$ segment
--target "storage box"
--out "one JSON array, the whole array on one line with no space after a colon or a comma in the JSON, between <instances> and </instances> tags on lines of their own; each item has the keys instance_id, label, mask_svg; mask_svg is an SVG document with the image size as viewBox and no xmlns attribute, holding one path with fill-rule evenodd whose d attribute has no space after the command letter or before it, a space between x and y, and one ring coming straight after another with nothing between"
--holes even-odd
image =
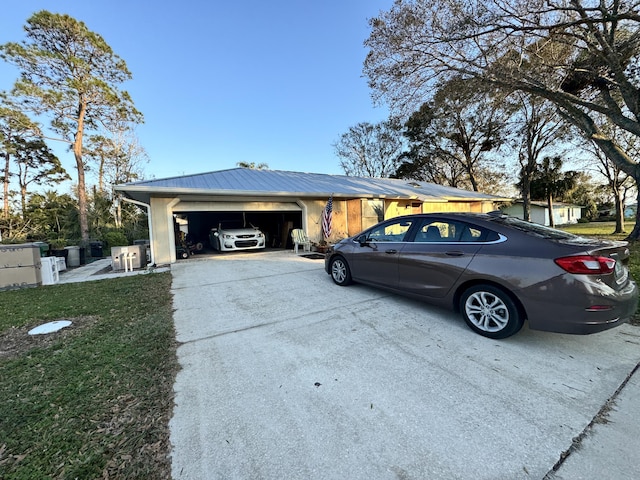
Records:
<instances>
[{"instance_id":1,"label":"storage box","mask_svg":"<svg viewBox=\"0 0 640 480\"><path fill-rule=\"evenodd\" d=\"M42 284L41 266L38 262L38 265L11 267L0 268L0 290L7 290L38 286ZM35 249L38 253L39 256L39 249Z\"/></svg>"},{"instance_id":2,"label":"storage box","mask_svg":"<svg viewBox=\"0 0 640 480\"><path fill-rule=\"evenodd\" d=\"M40 249L37 245L31 244L18 244L14 245L0 245L0 268L29 266L40 265Z\"/></svg>"}]
</instances>

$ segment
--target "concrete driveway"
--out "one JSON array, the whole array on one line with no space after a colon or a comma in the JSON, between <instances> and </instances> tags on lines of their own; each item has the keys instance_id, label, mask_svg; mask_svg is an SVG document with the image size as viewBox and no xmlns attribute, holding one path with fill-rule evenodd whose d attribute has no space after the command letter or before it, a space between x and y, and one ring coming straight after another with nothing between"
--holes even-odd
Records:
<instances>
[{"instance_id":1,"label":"concrete driveway","mask_svg":"<svg viewBox=\"0 0 640 480\"><path fill-rule=\"evenodd\" d=\"M291 251L225 255L179 262L172 267L175 317L181 370L177 378L174 416L171 421L173 479L520 479L635 478L640 468L637 440L640 411L640 373L634 374L640 359L640 328L627 325L592 336L571 336L523 330L511 339L496 341L473 334L456 314L364 286L337 287L323 269L323 262L295 256ZM608 412L608 423L593 422L600 412Z\"/></svg>"}]
</instances>

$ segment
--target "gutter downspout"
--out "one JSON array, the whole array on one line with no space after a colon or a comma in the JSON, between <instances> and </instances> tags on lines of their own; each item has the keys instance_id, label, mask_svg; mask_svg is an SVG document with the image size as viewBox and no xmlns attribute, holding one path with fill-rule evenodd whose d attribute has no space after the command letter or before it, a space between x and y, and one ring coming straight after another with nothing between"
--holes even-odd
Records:
<instances>
[{"instance_id":1,"label":"gutter downspout","mask_svg":"<svg viewBox=\"0 0 640 480\"><path fill-rule=\"evenodd\" d=\"M145 208L147 212L150 247L150 265L155 267L155 262L154 247L152 226L151 219L151 212L150 205L136 200L130 199L121 196L121 200L134 204L141 207Z\"/></svg>"}]
</instances>

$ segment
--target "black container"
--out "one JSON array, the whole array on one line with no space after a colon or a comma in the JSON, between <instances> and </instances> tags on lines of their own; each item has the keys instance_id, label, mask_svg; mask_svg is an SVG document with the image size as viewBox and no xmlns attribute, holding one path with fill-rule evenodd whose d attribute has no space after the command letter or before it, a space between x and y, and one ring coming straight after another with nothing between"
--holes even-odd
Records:
<instances>
[{"instance_id":1,"label":"black container","mask_svg":"<svg viewBox=\"0 0 640 480\"><path fill-rule=\"evenodd\" d=\"M103 256L103 243L99 241L94 241L96 242L90 242L90 249L91 257L98 258L102 258Z\"/></svg>"}]
</instances>

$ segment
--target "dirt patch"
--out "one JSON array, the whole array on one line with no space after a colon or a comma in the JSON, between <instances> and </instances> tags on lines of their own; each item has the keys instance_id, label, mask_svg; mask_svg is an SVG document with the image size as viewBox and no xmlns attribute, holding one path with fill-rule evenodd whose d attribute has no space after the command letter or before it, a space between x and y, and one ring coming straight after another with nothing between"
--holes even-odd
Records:
<instances>
[{"instance_id":1,"label":"dirt patch","mask_svg":"<svg viewBox=\"0 0 640 480\"><path fill-rule=\"evenodd\" d=\"M10 328L0 334L0 359L10 359L15 358L35 348L46 348L54 342L60 339L68 338L79 334L82 330L95 324L99 321L99 317L95 316L84 316L82 317L66 318L57 320L68 320L72 322L69 326L55 332L45 334L29 335L28 332L32 329L38 326L55 320L44 320L40 322L17 328L15 327Z\"/></svg>"}]
</instances>

